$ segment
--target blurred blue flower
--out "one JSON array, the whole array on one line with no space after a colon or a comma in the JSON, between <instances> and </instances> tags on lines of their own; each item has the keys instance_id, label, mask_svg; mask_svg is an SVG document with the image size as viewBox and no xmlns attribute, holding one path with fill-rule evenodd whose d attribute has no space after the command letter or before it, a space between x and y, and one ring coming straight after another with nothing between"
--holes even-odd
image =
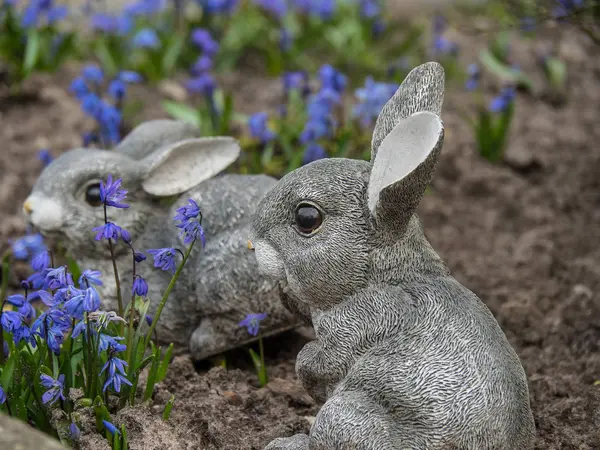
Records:
<instances>
[{"instance_id":1,"label":"blurred blue flower","mask_svg":"<svg viewBox=\"0 0 600 450\"><path fill-rule=\"evenodd\" d=\"M319 73L319 77L321 84L322 88L331 89L339 94L343 93L347 83L347 77L327 63L320 68Z\"/></svg>"},{"instance_id":2,"label":"blurred blue flower","mask_svg":"<svg viewBox=\"0 0 600 450\"><path fill-rule=\"evenodd\" d=\"M51 262L51 258L48 251L41 251L31 259L31 266L34 271L38 272L42 271L50 266Z\"/></svg>"},{"instance_id":3,"label":"blurred blue flower","mask_svg":"<svg viewBox=\"0 0 600 450\"><path fill-rule=\"evenodd\" d=\"M166 4L166 0L138 0L137 2L127 5L124 9L124 14L128 14L132 16L150 16L155 14L161 11L165 8Z\"/></svg>"},{"instance_id":4,"label":"blurred blue flower","mask_svg":"<svg viewBox=\"0 0 600 450\"><path fill-rule=\"evenodd\" d=\"M217 52L219 48L219 44L213 39L211 34L208 30L201 28L195 28L192 32L191 37L192 43L204 52L207 56L214 56Z\"/></svg>"},{"instance_id":5,"label":"blurred blue flower","mask_svg":"<svg viewBox=\"0 0 600 450\"><path fill-rule=\"evenodd\" d=\"M254 114L249 117L247 123L251 136L255 138L260 140L262 144L269 142L275 138L275 133L269 129L267 124L268 120L268 114L265 112L260 112Z\"/></svg>"},{"instance_id":6,"label":"blurred blue flower","mask_svg":"<svg viewBox=\"0 0 600 450\"><path fill-rule=\"evenodd\" d=\"M122 434L120 432L112 423L105 420L102 420L102 422L107 431L109 431L114 437L114 435L118 435Z\"/></svg>"},{"instance_id":7,"label":"blurred blue flower","mask_svg":"<svg viewBox=\"0 0 600 450\"><path fill-rule=\"evenodd\" d=\"M376 82L370 76L365 79L364 87L360 88L355 91L355 95L358 101L353 110L353 115L358 118L364 127L370 126L374 123L386 102L392 97L399 87L398 85L380 82Z\"/></svg>"},{"instance_id":8,"label":"blurred blue flower","mask_svg":"<svg viewBox=\"0 0 600 450\"><path fill-rule=\"evenodd\" d=\"M231 12L238 4L238 0L200 0L199 3L207 14L219 14Z\"/></svg>"},{"instance_id":9,"label":"blurred blue flower","mask_svg":"<svg viewBox=\"0 0 600 450\"><path fill-rule=\"evenodd\" d=\"M336 0L294 0L293 3L296 10L304 14L307 14L321 18L323 20L327 20L333 17L336 7Z\"/></svg>"},{"instance_id":10,"label":"blurred blue flower","mask_svg":"<svg viewBox=\"0 0 600 450\"><path fill-rule=\"evenodd\" d=\"M291 33L287 28L283 27L280 30L279 46L282 52L288 52L292 47L293 41L293 37Z\"/></svg>"},{"instance_id":11,"label":"blurred blue flower","mask_svg":"<svg viewBox=\"0 0 600 450\"><path fill-rule=\"evenodd\" d=\"M175 258L176 250L173 248L163 248L159 249L151 249L147 252L154 256L154 267L159 268L165 271L170 271L175 274L176 269L176 265Z\"/></svg>"},{"instance_id":12,"label":"blurred blue flower","mask_svg":"<svg viewBox=\"0 0 600 450\"><path fill-rule=\"evenodd\" d=\"M381 6L378 0L360 0L360 8L361 16L368 19L373 19L381 15Z\"/></svg>"},{"instance_id":13,"label":"blurred blue flower","mask_svg":"<svg viewBox=\"0 0 600 450\"><path fill-rule=\"evenodd\" d=\"M84 78L82 77L76 77L71 83L70 87L70 91L74 93L77 99L81 101L86 95L90 94L89 88Z\"/></svg>"},{"instance_id":14,"label":"blurred blue flower","mask_svg":"<svg viewBox=\"0 0 600 450\"><path fill-rule=\"evenodd\" d=\"M7 302L12 305L18 308L18 312L23 316L24 320L29 321L33 320L36 316L36 312L30 302L32 300L31 295L28 295L27 298L23 295L19 294L15 294L7 297Z\"/></svg>"},{"instance_id":15,"label":"blurred blue flower","mask_svg":"<svg viewBox=\"0 0 600 450\"><path fill-rule=\"evenodd\" d=\"M584 0L556 0L559 6L555 6L552 11L553 16L557 19L563 19L571 13L577 9L581 8L584 4Z\"/></svg>"},{"instance_id":16,"label":"blurred blue flower","mask_svg":"<svg viewBox=\"0 0 600 450\"><path fill-rule=\"evenodd\" d=\"M303 97L307 96L310 92L309 83L309 78L307 72L303 71L297 71L293 72L285 72L282 77L283 84L285 93L289 93L290 90L295 89L300 90Z\"/></svg>"},{"instance_id":17,"label":"blurred blue flower","mask_svg":"<svg viewBox=\"0 0 600 450\"><path fill-rule=\"evenodd\" d=\"M99 66L94 64L89 64L91 65L87 65L83 68L81 73L83 78L86 82L100 84L104 79L104 75L103 71Z\"/></svg>"},{"instance_id":18,"label":"blurred blue flower","mask_svg":"<svg viewBox=\"0 0 600 450\"><path fill-rule=\"evenodd\" d=\"M269 13L274 15L276 18L281 19L287 14L288 10L288 4L287 0L253 0L254 3L264 9Z\"/></svg>"},{"instance_id":19,"label":"blurred blue flower","mask_svg":"<svg viewBox=\"0 0 600 450\"><path fill-rule=\"evenodd\" d=\"M512 86L507 86L502 89L499 95L492 100L489 105L489 110L494 113L498 113L506 111L513 101L514 101L516 94L515 88Z\"/></svg>"},{"instance_id":20,"label":"blurred blue flower","mask_svg":"<svg viewBox=\"0 0 600 450\"><path fill-rule=\"evenodd\" d=\"M267 313L251 313L246 316L242 321L240 321L238 325L241 327L247 327L248 333L254 336L258 335L259 330L260 326L260 322L267 317Z\"/></svg>"},{"instance_id":21,"label":"blurred blue flower","mask_svg":"<svg viewBox=\"0 0 600 450\"><path fill-rule=\"evenodd\" d=\"M303 156L302 161L302 165L305 165L309 163L320 159L327 158L328 156L325 150L322 146L315 142L310 142L306 147Z\"/></svg>"},{"instance_id":22,"label":"blurred blue flower","mask_svg":"<svg viewBox=\"0 0 600 450\"><path fill-rule=\"evenodd\" d=\"M134 25L133 21L130 15L124 14L116 16L100 13L94 13L90 19L90 25L92 30L121 36L130 33Z\"/></svg>"},{"instance_id":23,"label":"blurred blue flower","mask_svg":"<svg viewBox=\"0 0 600 450\"><path fill-rule=\"evenodd\" d=\"M64 388L65 376L64 374L60 374L56 380L50 376L46 374L40 374L40 380L41 384L46 390L42 397L42 403L46 405L51 405L57 402L59 399L64 401L66 399L63 392Z\"/></svg>"},{"instance_id":24,"label":"blurred blue flower","mask_svg":"<svg viewBox=\"0 0 600 450\"><path fill-rule=\"evenodd\" d=\"M122 228L121 229L121 239L127 244L131 244L132 239L131 235L126 229Z\"/></svg>"},{"instance_id":25,"label":"blurred blue flower","mask_svg":"<svg viewBox=\"0 0 600 450\"><path fill-rule=\"evenodd\" d=\"M193 93L201 93L207 96L212 96L216 87L216 83L213 77L210 73L204 73L199 76L188 80L184 83L187 90Z\"/></svg>"},{"instance_id":26,"label":"blurred blue flower","mask_svg":"<svg viewBox=\"0 0 600 450\"><path fill-rule=\"evenodd\" d=\"M139 83L143 81L143 79L140 74L134 71L126 70L124 71L119 72L118 79L123 82L129 84L135 83Z\"/></svg>"},{"instance_id":27,"label":"blurred blue flower","mask_svg":"<svg viewBox=\"0 0 600 450\"><path fill-rule=\"evenodd\" d=\"M6 401L6 395L4 390L1 385L0 388L0 405L5 403Z\"/></svg>"},{"instance_id":28,"label":"blurred blue flower","mask_svg":"<svg viewBox=\"0 0 600 450\"><path fill-rule=\"evenodd\" d=\"M108 93L113 99L117 101L121 101L125 97L127 88L125 83L119 79L115 79L110 82L108 89Z\"/></svg>"},{"instance_id":29,"label":"blurred blue flower","mask_svg":"<svg viewBox=\"0 0 600 450\"><path fill-rule=\"evenodd\" d=\"M161 42L159 37L155 30L150 28L144 28L137 32L134 36L132 42L134 47L139 48L144 48L157 49L161 47Z\"/></svg>"},{"instance_id":30,"label":"blurred blue flower","mask_svg":"<svg viewBox=\"0 0 600 450\"><path fill-rule=\"evenodd\" d=\"M20 260L25 260L38 254L43 251L47 251L47 248L44 242L42 235L38 233L34 234L29 234L14 240L11 244L11 248L14 258Z\"/></svg>"},{"instance_id":31,"label":"blurred blue flower","mask_svg":"<svg viewBox=\"0 0 600 450\"><path fill-rule=\"evenodd\" d=\"M41 19L45 17L48 25L50 25L65 18L69 12L65 5L61 5L55 6L53 0L31 0L21 16L21 26L24 28L36 27L39 23Z\"/></svg>"},{"instance_id":32,"label":"blurred blue flower","mask_svg":"<svg viewBox=\"0 0 600 450\"><path fill-rule=\"evenodd\" d=\"M472 91L476 89L479 83L480 78L481 74L479 66L475 63L473 63L468 66L467 72L468 78L465 86L468 91Z\"/></svg>"},{"instance_id":33,"label":"blurred blue flower","mask_svg":"<svg viewBox=\"0 0 600 450\"><path fill-rule=\"evenodd\" d=\"M197 58L194 64L191 69L191 73L196 76L199 76L211 70L213 66L213 60L209 55L203 54Z\"/></svg>"},{"instance_id":34,"label":"blurred blue flower","mask_svg":"<svg viewBox=\"0 0 600 450\"><path fill-rule=\"evenodd\" d=\"M38 153L38 157L42 163L43 163L44 167L49 165L53 160L53 158L49 150L47 149L41 149Z\"/></svg>"},{"instance_id":35,"label":"blurred blue flower","mask_svg":"<svg viewBox=\"0 0 600 450\"><path fill-rule=\"evenodd\" d=\"M144 297L147 295L148 291L148 285L145 279L139 275L135 276L132 288L132 294L137 296Z\"/></svg>"},{"instance_id":36,"label":"blurred blue flower","mask_svg":"<svg viewBox=\"0 0 600 450\"><path fill-rule=\"evenodd\" d=\"M72 440L76 442L79 441L81 434L79 427L74 422L70 424L69 429L69 436Z\"/></svg>"}]
</instances>

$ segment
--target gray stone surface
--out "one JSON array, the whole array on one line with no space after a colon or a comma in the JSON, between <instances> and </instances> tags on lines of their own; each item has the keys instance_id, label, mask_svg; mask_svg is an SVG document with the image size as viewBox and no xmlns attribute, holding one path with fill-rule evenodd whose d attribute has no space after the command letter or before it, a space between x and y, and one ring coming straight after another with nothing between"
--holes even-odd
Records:
<instances>
[{"instance_id":1,"label":"gray stone surface","mask_svg":"<svg viewBox=\"0 0 600 450\"><path fill-rule=\"evenodd\" d=\"M47 435L35 429L22 421L10 417L4 413L0 413L0 449L5 450L65 450L66 447L62 446L58 441Z\"/></svg>"}]
</instances>

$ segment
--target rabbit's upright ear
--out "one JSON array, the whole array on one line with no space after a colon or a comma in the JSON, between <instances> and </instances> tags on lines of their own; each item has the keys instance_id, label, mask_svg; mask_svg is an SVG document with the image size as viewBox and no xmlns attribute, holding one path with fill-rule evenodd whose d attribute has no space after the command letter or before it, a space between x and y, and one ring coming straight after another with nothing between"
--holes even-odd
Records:
<instances>
[{"instance_id":1,"label":"rabbit's upright ear","mask_svg":"<svg viewBox=\"0 0 600 450\"><path fill-rule=\"evenodd\" d=\"M433 175L435 165L443 144L444 128L440 116L443 98L444 72L439 63L428 63L413 69L397 92L386 105L379 116L373 137L372 158L372 167L367 195L369 210L376 220L378 227L401 232L416 209Z\"/></svg>"},{"instance_id":2,"label":"rabbit's upright ear","mask_svg":"<svg viewBox=\"0 0 600 450\"><path fill-rule=\"evenodd\" d=\"M144 122L137 126L115 147L114 151L124 154L135 160L139 160L146 157L158 149L183 140L200 137L200 133L197 127L187 122L168 119L158 119Z\"/></svg>"},{"instance_id":3,"label":"rabbit's upright ear","mask_svg":"<svg viewBox=\"0 0 600 450\"><path fill-rule=\"evenodd\" d=\"M234 139L229 137L209 137L205 138L196 138L183 140L155 151L140 162L144 170L145 176L141 186L147 193L158 196L169 196L182 193L219 173L236 161L240 153L239 143Z\"/></svg>"}]
</instances>

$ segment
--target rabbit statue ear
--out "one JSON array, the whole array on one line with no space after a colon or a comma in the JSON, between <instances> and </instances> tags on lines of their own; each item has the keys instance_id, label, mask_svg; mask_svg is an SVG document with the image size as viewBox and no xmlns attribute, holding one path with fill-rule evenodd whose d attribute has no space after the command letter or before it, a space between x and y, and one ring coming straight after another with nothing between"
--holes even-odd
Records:
<instances>
[{"instance_id":1,"label":"rabbit statue ear","mask_svg":"<svg viewBox=\"0 0 600 450\"><path fill-rule=\"evenodd\" d=\"M401 232L418 206L432 177L437 159L442 147L444 132L443 123L436 114L429 112L418 112L400 121L381 143L372 167L367 194L369 208L379 227Z\"/></svg>"},{"instance_id":2,"label":"rabbit statue ear","mask_svg":"<svg viewBox=\"0 0 600 450\"><path fill-rule=\"evenodd\" d=\"M187 139L200 137L200 133L197 127L189 123L181 121L165 119L158 119L145 122L136 127L115 147L114 151L121 153L135 160L139 160L146 157L155 151L168 145Z\"/></svg>"},{"instance_id":3,"label":"rabbit statue ear","mask_svg":"<svg viewBox=\"0 0 600 450\"><path fill-rule=\"evenodd\" d=\"M240 153L239 143L235 139L228 137L189 138L154 152L141 161L146 175L142 183L142 188L149 194L159 196L169 196L182 193L219 173L236 161Z\"/></svg>"},{"instance_id":4,"label":"rabbit statue ear","mask_svg":"<svg viewBox=\"0 0 600 450\"><path fill-rule=\"evenodd\" d=\"M377 152L385 138L392 132L401 120L407 118L417 112L427 111L441 117L441 113L444 96L445 73L443 68L438 62L428 62L413 69L407 76L395 94L384 106L376 122L372 139L371 163L375 162Z\"/></svg>"}]
</instances>

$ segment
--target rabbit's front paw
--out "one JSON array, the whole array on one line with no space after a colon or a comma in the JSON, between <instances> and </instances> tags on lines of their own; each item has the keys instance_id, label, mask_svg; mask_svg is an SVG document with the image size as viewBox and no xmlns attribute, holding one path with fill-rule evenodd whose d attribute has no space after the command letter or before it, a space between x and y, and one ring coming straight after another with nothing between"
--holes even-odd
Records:
<instances>
[{"instance_id":1,"label":"rabbit's front paw","mask_svg":"<svg viewBox=\"0 0 600 450\"><path fill-rule=\"evenodd\" d=\"M293 436L286 438L279 438L274 440L266 446L264 450L309 450L309 436L305 434L297 434Z\"/></svg>"},{"instance_id":2,"label":"rabbit's front paw","mask_svg":"<svg viewBox=\"0 0 600 450\"><path fill-rule=\"evenodd\" d=\"M318 402L324 402L328 397L330 392L334 389L336 384L344 377L339 368L339 364L336 364L336 359L325 353L324 348L317 339L306 344L298 354L296 364L296 373L306 391Z\"/></svg>"}]
</instances>

